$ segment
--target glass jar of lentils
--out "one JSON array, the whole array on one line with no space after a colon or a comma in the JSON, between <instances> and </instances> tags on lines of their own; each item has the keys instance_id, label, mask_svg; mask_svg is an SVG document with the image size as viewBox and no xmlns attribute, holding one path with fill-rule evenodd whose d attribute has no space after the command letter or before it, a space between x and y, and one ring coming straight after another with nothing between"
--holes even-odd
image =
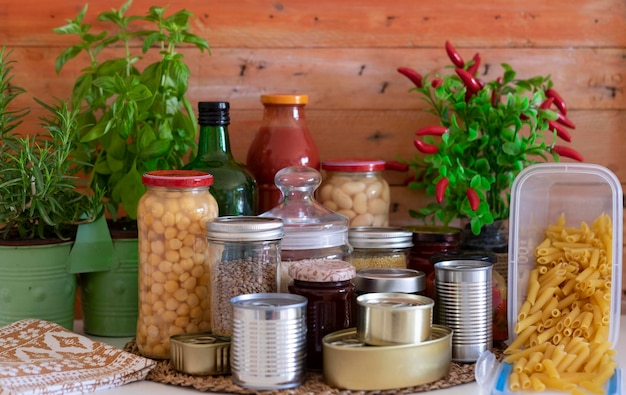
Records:
<instances>
[{"instance_id":1,"label":"glass jar of lentils","mask_svg":"<svg viewBox=\"0 0 626 395\"><path fill-rule=\"evenodd\" d=\"M413 245L413 236L412 232L403 228L391 227L378 227L365 226L350 228L348 238L353 250L351 257L351 262L357 270L361 269L378 268L406 268L409 254Z\"/></svg>"},{"instance_id":2,"label":"glass jar of lentils","mask_svg":"<svg viewBox=\"0 0 626 395\"><path fill-rule=\"evenodd\" d=\"M206 224L218 215L217 202L208 190L213 181L212 175L203 172L187 170L167 170L149 172L143 175L142 180L147 189L138 204L137 216L139 253L139 306L136 341L140 353L148 358L165 359L170 358L170 336L179 334L210 330L209 271L206 259L207 255Z\"/></svg>"},{"instance_id":3,"label":"glass jar of lentils","mask_svg":"<svg viewBox=\"0 0 626 395\"><path fill-rule=\"evenodd\" d=\"M207 239L209 243L209 254L208 261L211 266L211 276L212 330L215 335L231 337L233 332L233 312L230 303L231 298L247 294L278 292L278 278L277 271L280 260L280 243L283 236L283 223L279 218L246 216L226 216L217 218L207 225Z\"/></svg>"}]
</instances>

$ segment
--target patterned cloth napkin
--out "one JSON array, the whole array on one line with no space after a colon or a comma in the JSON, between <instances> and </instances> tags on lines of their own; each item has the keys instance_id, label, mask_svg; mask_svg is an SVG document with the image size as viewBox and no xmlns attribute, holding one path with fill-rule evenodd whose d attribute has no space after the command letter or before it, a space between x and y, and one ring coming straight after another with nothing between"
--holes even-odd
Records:
<instances>
[{"instance_id":1,"label":"patterned cloth napkin","mask_svg":"<svg viewBox=\"0 0 626 395\"><path fill-rule=\"evenodd\" d=\"M155 361L132 354L106 344L92 340L72 332L56 324L41 320L27 319L0 328L0 394L80 394L115 387L145 378L149 371L156 365Z\"/></svg>"}]
</instances>

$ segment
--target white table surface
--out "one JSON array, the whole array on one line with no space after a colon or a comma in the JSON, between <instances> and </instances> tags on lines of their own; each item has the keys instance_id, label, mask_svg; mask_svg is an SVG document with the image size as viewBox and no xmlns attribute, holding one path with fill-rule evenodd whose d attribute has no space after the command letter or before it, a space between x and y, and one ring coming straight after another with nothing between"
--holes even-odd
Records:
<instances>
[{"instance_id":1,"label":"white table surface","mask_svg":"<svg viewBox=\"0 0 626 395\"><path fill-rule=\"evenodd\" d=\"M162 395L167 395L203 393L191 388L162 384L149 381L141 381L128 384L114 389L98 391L99 395L134 395L139 394ZM620 329L618 343L615 348L618 351L615 358L622 372L622 394L626 395L626 315L622 314L620 317ZM476 382L469 383L449 388L436 390L428 392L434 395L481 395L480 389ZM132 338L109 338L92 336L88 335L89 338L103 342L121 348ZM82 329L82 322L77 321L74 330L79 333Z\"/></svg>"}]
</instances>

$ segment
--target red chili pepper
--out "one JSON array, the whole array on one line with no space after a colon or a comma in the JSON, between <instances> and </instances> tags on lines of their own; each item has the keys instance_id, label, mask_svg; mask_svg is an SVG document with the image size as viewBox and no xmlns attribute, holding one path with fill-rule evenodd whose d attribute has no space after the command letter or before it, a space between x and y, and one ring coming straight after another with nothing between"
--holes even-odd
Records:
<instances>
[{"instance_id":1,"label":"red chili pepper","mask_svg":"<svg viewBox=\"0 0 626 395\"><path fill-rule=\"evenodd\" d=\"M472 188L467 188L466 191L466 195L468 199L472 211L476 211L479 208L480 200L476 191Z\"/></svg>"},{"instance_id":2,"label":"red chili pepper","mask_svg":"<svg viewBox=\"0 0 626 395\"><path fill-rule=\"evenodd\" d=\"M408 185L412 182L416 181L416 174L415 176L414 174L409 176L403 180L403 185Z\"/></svg>"},{"instance_id":3,"label":"red chili pepper","mask_svg":"<svg viewBox=\"0 0 626 395\"><path fill-rule=\"evenodd\" d=\"M554 121L550 120L547 121L547 122L549 126L550 130L554 131L555 129L556 131L557 136L568 142L571 142L571 136L567 130L561 125Z\"/></svg>"},{"instance_id":4,"label":"red chili pepper","mask_svg":"<svg viewBox=\"0 0 626 395\"><path fill-rule=\"evenodd\" d=\"M461 68L456 68L455 71L461 79L465 85L469 94L473 94L479 91L481 87L480 83L469 73L465 70Z\"/></svg>"},{"instance_id":5,"label":"red chili pepper","mask_svg":"<svg viewBox=\"0 0 626 395\"><path fill-rule=\"evenodd\" d=\"M557 145L556 145L552 147L552 151L556 153L560 156L566 157L582 162L584 161L583 156L577 151L569 147Z\"/></svg>"},{"instance_id":6,"label":"red chili pepper","mask_svg":"<svg viewBox=\"0 0 626 395\"><path fill-rule=\"evenodd\" d=\"M404 172L402 171L407 171L409 168L408 164L403 163L395 161L386 161L385 164L385 168L386 170L399 171Z\"/></svg>"},{"instance_id":7,"label":"red chili pepper","mask_svg":"<svg viewBox=\"0 0 626 395\"><path fill-rule=\"evenodd\" d=\"M576 128L574 123L566 117L566 116L559 112L559 113L556 114L558 115L557 122L572 129L574 129Z\"/></svg>"},{"instance_id":8,"label":"red chili pepper","mask_svg":"<svg viewBox=\"0 0 626 395\"><path fill-rule=\"evenodd\" d=\"M481 60L479 53L476 53L472 59L473 59L474 63L470 66L469 66L467 70L471 75L475 75L478 70L479 66L480 66Z\"/></svg>"},{"instance_id":9,"label":"red chili pepper","mask_svg":"<svg viewBox=\"0 0 626 395\"><path fill-rule=\"evenodd\" d=\"M554 99L554 103L559 110L564 115L566 115L567 111L566 104L565 102L559 94L553 89L551 88L547 90L546 89L545 93L547 97L550 97Z\"/></svg>"},{"instance_id":10,"label":"red chili pepper","mask_svg":"<svg viewBox=\"0 0 626 395\"><path fill-rule=\"evenodd\" d=\"M440 78L436 78L432 80L431 85L435 89L439 87L443 84L443 80Z\"/></svg>"},{"instance_id":11,"label":"red chili pepper","mask_svg":"<svg viewBox=\"0 0 626 395\"><path fill-rule=\"evenodd\" d=\"M423 86L422 80L423 76L413 69L405 67L400 67L396 69L399 73L405 76L411 80L418 88L422 88Z\"/></svg>"},{"instance_id":12,"label":"red chili pepper","mask_svg":"<svg viewBox=\"0 0 626 395\"><path fill-rule=\"evenodd\" d=\"M441 136L447 132L448 128L444 126L438 125L430 125L432 126L427 126L420 129L416 132L416 135L419 136L429 135L434 136Z\"/></svg>"},{"instance_id":13,"label":"red chili pepper","mask_svg":"<svg viewBox=\"0 0 626 395\"><path fill-rule=\"evenodd\" d=\"M542 102L539 108L544 110L549 108L552 104L554 102L554 98L552 97L548 97L547 99Z\"/></svg>"},{"instance_id":14,"label":"red chili pepper","mask_svg":"<svg viewBox=\"0 0 626 395\"><path fill-rule=\"evenodd\" d=\"M442 202L444 198L445 192L449 184L449 179L446 177L442 177L437 183L435 189L435 193L436 199L438 203L442 203Z\"/></svg>"},{"instance_id":15,"label":"red chili pepper","mask_svg":"<svg viewBox=\"0 0 626 395\"><path fill-rule=\"evenodd\" d=\"M415 147L421 152L427 154L434 154L438 152L439 150L437 146L435 145L425 143L419 139L415 139L414 142Z\"/></svg>"},{"instance_id":16,"label":"red chili pepper","mask_svg":"<svg viewBox=\"0 0 626 395\"><path fill-rule=\"evenodd\" d=\"M464 62L461 56L460 55L449 41L445 41L445 48L448 55L450 59L456 67L463 68L464 66Z\"/></svg>"}]
</instances>

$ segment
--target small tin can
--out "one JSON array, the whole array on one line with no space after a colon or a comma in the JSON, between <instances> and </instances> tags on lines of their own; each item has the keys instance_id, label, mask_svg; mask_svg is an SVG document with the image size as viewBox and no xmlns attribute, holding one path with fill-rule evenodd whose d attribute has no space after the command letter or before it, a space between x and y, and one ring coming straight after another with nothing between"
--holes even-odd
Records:
<instances>
[{"instance_id":1,"label":"small tin can","mask_svg":"<svg viewBox=\"0 0 626 395\"><path fill-rule=\"evenodd\" d=\"M403 268L374 268L370 269L363 269L357 270L354 280L355 290L357 295L369 293L385 293L394 292L412 294L422 294L426 287L426 282L424 273L416 270Z\"/></svg>"},{"instance_id":2,"label":"small tin can","mask_svg":"<svg viewBox=\"0 0 626 395\"><path fill-rule=\"evenodd\" d=\"M197 333L175 335L170 337L171 353L171 361L173 368L180 372L192 375L217 375L228 374L230 371L230 339L225 337L216 336L208 332L201 332Z\"/></svg>"},{"instance_id":3,"label":"small tin can","mask_svg":"<svg viewBox=\"0 0 626 395\"><path fill-rule=\"evenodd\" d=\"M306 337L307 333L306 318L307 298L297 295L282 293L259 293L240 295L230 300L233 310L233 332L231 340L231 362L232 382L242 387L258 390L276 390L296 387L304 383L306 372Z\"/></svg>"},{"instance_id":4,"label":"small tin can","mask_svg":"<svg viewBox=\"0 0 626 395\"><path fill-rule=\"evenodd\" d=\"M402 228L390 227L381 227L365 226L363 227L354 227L349 230L349 242L353 248L351 258L351 262L356 269L379 268L406 268L410 250L413 245L412 238L412 232Z\"/></svg>"},{"instance_id":5,"label":"small tin can","mask_svg":"<svg viewBox=\"0 0 626 395\"><path fill-rule=\"evenodd\" d=\"M468 260L436 262L434 266L435 271L436 310L434 320L437 324L444 325L451 328L454 332L452 343L452 360L458 362L475 362L482 352L491 350L493 346L492 307L492 270L493 264L489 262Z\"/></svg>"},{"instance_id":6,"label":"small tin can","mask_svg":"<svg viewBox=\"0 0 626 395\"><path fill-rule=\"evenodd\" d=\"M357 334L360 340L367 344L378 346L419 343L428 339L431 335L432 315L434 300L424 296L396 293L371 293L357 297L358 320L356 324Z\"/></svg>"}]
</instances>

